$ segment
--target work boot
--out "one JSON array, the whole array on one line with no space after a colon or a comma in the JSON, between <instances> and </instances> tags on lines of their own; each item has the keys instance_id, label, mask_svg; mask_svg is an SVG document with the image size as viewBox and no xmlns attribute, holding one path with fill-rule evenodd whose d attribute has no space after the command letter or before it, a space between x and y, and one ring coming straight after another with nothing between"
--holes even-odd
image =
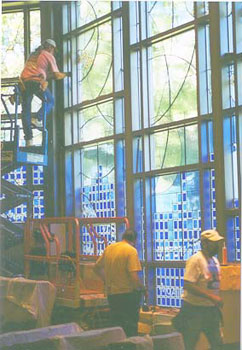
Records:
<instances>
[{"instance_id":1,"label":"work boot","mask_svg":"<svg viewBox=\"0 0 242 350\"><path fill-rule=\"evenodd\" d=\"M36 118L32 118L31 120L31 124L37 127L38 128L42 128L42 121L41 121Z\"/></svg>"}]
</instances>

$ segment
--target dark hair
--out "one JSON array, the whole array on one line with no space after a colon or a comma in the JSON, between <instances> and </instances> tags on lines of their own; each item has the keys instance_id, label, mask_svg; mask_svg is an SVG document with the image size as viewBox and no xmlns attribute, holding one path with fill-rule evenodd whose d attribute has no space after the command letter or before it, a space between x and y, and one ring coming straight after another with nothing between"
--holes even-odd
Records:
<instances>
[{"instance_id":1,"label":"dark hair","mask_svg":"<svg viewBox=\"0 0 242 350\"><path fill-rule=\"evenodd\" d=\"M135 243L137 235L137 234L134 230L130 229L126 229L126 230L123 235L122 238L122 239Z\"/></svg>"}]
</instances>

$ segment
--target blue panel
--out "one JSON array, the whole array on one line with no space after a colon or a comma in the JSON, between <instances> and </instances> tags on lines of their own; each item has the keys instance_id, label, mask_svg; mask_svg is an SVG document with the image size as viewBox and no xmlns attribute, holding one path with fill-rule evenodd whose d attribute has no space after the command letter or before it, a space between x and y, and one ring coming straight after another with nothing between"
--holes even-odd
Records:
<instances>
[{"instance_id":1,"label":"blue panel","mask_svg":"<svg viewBox=\"0 0 242 350\"><path fill-rule=\"evenodd\" d=\"M140 137L138 137L134 139L133 144L133 169L134 173L142 172L143 170L143 159L142 138Z\"/></svg>"},{"instance_id":2,"label":"blue panel","mask_svg":"<svg viewBox=\"0 0 242 350\"><path fill-rule=\"evenodd\" d=\"M144 217L143 196L143 184L142 180L138 180L134 182L134 214L135 212L134 219L134 226L135 230L138 234L138 239L136 245L137 248L141 259L143 259L143 255L142 254L143 250L144 238Z\"/></svg>"},{"instance_id":3,"label":"blue panel","mask_svg":"<svg viewBox=\"0 0 242 350\"><path fill-rule=\"evenodd\" d=\"M203 122L201 125L201 158L203 163L207 163L208 161L208 144L207 139L208 141L207 123Z\"/></svg>"},{"instance_id":4,"label":"blue panel","mask_svg":"<svg viewBox=\"0 0 242 350\"><path fill-rule=\"evenodd\" d=\"M157 177L152 185L153 197L152 207L153 219L153 256L155 260L185 260L190 257L193 253L200 249L200 242L197 233L200 229L200 204L199 181L199 172L188 172L184 173ZM185 219L190 216L189 222ZM189 226L189 235L187 230Z\"/></svg>"},{"instance_id":5,"label":"blue panel","mask_svg":"<svg viewBox=\"0 0 242 350\"><path fill-rule=\"evenodd\" d=\"M156 268L155 272L156 274L156 301L157 305L164 307L181 307L182 302L181 298L183 291L183 284L184 268ZM160 279L161 275L165 277ZM158 297L162 295L162 298Z\"/></svg>"},{"instance_id":6,"label":"blue panel","mask_svg":"<svg viewBox=\"0 0 242 350\"><path fill-rule=\"evenodd\" d=\"M228 257L228 261L232 262L236 261L240 262L241 255L241 251L240 246L241 248L241 233L240 235L241 229L238 215L237 217L231 217L227 219L227 240L226 245L227 243Z\"/></svg>"},{"instance_id":7,"label":"blue panel","mask_svg":"<svg viewBox=\"0 0 242 350\"><path fill-rule=\"evenodd\" d=\"M73 176L72 157L72 153L70 152L66 152L65 159L65 188L66 194L65 198L66 212L66 216L73 216L74 212L73 203Z\"/></svg>"},{"instance_id":8,"label":"blue panel","mask_svg":"<svg viewBox=\"0 0 242 350\"><path fill-rule=\"evenodd\" d=\"M124 145L124 141L121 140L116 143L116 162L117 166L116 167L116 177L117 195L118 199L117 204L117 216L125 216L125 182L126 184L125 177L125 158ZM104 195L106 198L106 194L104 191Z\"/></svg>"}]
</instances>

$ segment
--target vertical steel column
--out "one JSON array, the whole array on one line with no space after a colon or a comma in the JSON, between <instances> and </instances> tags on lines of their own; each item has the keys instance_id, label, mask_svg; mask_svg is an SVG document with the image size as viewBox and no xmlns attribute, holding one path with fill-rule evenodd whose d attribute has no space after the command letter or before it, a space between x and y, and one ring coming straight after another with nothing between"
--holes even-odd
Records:
<instances>
[{"instance_id":1,"label":"vertical steel column","mask_svg":"<svg viewBox=\"0 0 242 350\"><path fill-rule=\"evenodd\" d=\"M58 101L54 85L49 83L49 87L51 90L55 100L55 106L51 114L47 118L48 140L48 167L44 169L46 181L45 194L45 216L55 216L59 215L58 210L59 203L58 182L59 177L60 177L58 173L57 156L60 152L57 144L56 143L56 133L57 133L55 121L57 117L56 109L57 110ZM53 34L57 33L56 22L54 24L54 13L58 7L58 3L52 2L48 2L44 1L40 2L41 18L41 42L48 38L52 38L58 42L58 37ZM60 35L61 31L57 34Z\"/></svg>"},{"instance_id":2,"label":"vertical steel column","mask_svg":"<svg viewBox=\"0 0 242 350\"><path fill-rule=\"evenodd\" d=\"M125 146L126 168L126 200L127 214L132 228L134 224L134 215L133 176L133 169L132 162L133 158L132 137L132 125L131 102L131 83L130 78L131 74L130 69L130 51L129 40L130 36L129 27L129 2L122 2L123 10L123 39L124 61L124 86L125 108Z\"/></svg>"},{"instance_id":3,"label":"vertical steel column","mask_svg":"<svg viewBox=\"0 0 242 350\"><path fill-rule=\"evenodd\" d=\"M212 82L212 103L214 127L214 142L215 164L215 178L216 200L216 206L217 228L221 235L226 235L225 204L225 190L224 167L223 137L223 125L222 92L222 86L220 50L220 27L219 4L220 3L213 2L209 3L210 13L210 40L211 60Z\"/></svg>"}]
</instances>

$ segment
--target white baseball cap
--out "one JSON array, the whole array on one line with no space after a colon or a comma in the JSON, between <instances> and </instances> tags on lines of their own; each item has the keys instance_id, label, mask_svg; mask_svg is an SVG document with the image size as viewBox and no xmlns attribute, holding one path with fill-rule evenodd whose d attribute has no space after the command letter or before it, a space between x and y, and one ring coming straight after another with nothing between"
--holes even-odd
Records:
<instances>
[{"instance_id":1,"label":"white baseball cap","mask_svg":"<svg viewBox=\"0 0 242 350\"><path fill-rule=\"evenodd\" d=\"M212 230L207 230L202 232L201 235L201 239L208 239L210 241L219 241L224 240L224 237L220 236L218 232L215 230L214 230L210 229Z\"/></svg>"},{"instance_id":2,"label":"white baseball cap","mask_svg":"<svg viewBox=\"0 0 242 350\"><path fill-rule=\"evenodd\" d=\"M46 43L47 43L55 48L57 47L56 44L56 42L52 39L47 39L43 42Z\"/></svg>"}]
</instances>

